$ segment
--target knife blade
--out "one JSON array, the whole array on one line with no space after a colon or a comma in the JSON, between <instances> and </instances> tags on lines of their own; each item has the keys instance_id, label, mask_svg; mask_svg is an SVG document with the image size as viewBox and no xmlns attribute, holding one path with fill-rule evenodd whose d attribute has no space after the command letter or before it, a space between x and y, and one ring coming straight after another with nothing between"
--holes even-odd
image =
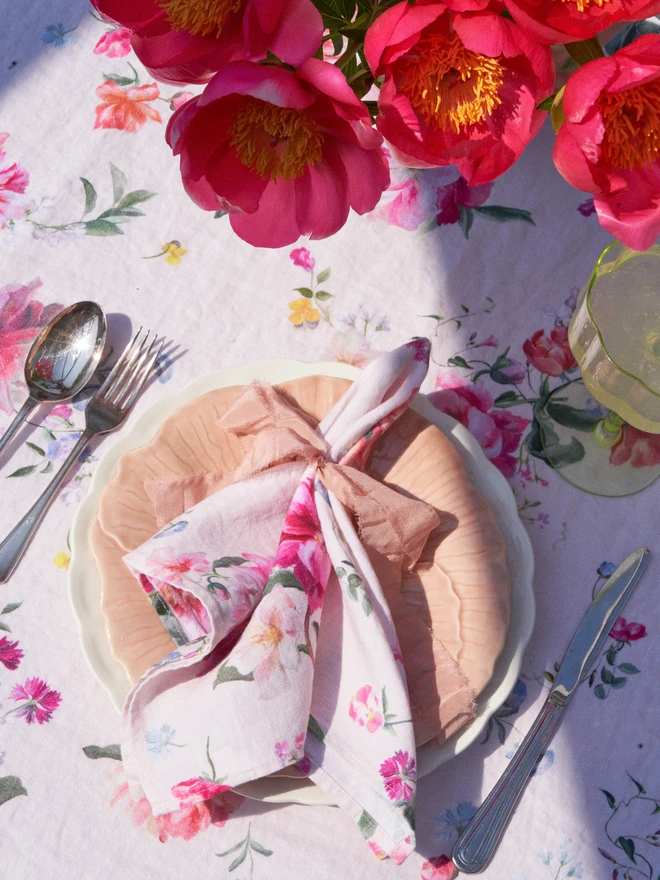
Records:
<instances>
[{"instance_id":1,"label":"knife blade","mask_svg":"<svg viewBox=\"0 0 660 880\"><path fill-rule=\"evenodd\" d=\"M650 560L650 551L641 547L625 559L602 588L583 617L569 645L550 692L537 718L503 774L456 843L452 855L453 864L463 873L481 873L490 862L513 811L532 773L548 747L568 702L596 659L612 627Z\"/></svg>"}]
</instances>

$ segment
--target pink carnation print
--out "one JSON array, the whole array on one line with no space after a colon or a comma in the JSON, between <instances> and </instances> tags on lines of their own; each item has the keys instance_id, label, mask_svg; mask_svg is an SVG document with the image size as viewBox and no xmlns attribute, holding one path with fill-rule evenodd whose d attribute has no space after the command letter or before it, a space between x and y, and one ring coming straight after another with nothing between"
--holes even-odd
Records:
<instances>
[{"instance_id":1,"label":"pink carnation print","mask_svg":"<svg viewBox=\"0 0 660 880\"><path fill-rule=\"evenodd\" d=\"M290 253L290 258L295 265L311 272L315 266L315 261L308 249L303 247L293 249Z\"/></svg>"},{"instance_id":2,"label":"pink carnation print","mask_svg":"<svg viewBox=\"0 0 660 880\"><path fill-rule=\"evenodd\" d=\"M131 34L128 28L117 28L108 31L98 40L94 48L94 54L105 54L109 58L118 58L127 56L131 50Z\"/></svg>"},{"instance_id":3,"label":"pink carnation print","mask_svg":"<svg viewBox=\"0 0 660 880\"><path fill-rule=\"evenodd\" d=\"M349 714L350 718L358 722L359 725L366 728L369 733L375 733L384 723L384 717L380 707L380 703L378 698L370 685L365 685L358 690L351 700L349 707Z\"/></svg>"},{"instance_id":4,"label":"pink carnation print","mask_svg":"<svg viewBox=\"0 0 660 880\"><path fill-rule=\"evenodd\" d=\"M449 856L441 855L425 862L422 867L421 876L421 880L452 880L459 875Z\"/></svg>"},{"instance_id":5,"label":"pink carnation print","mask_svg":"<svg viewBox=\"0 0 660 880\"><path fill-rule=\"evenodd\" d=\"M230 790L229 786L199 777L182 781L173 786L171 790L173 796L178 799L180 808L184 808L201 801L210 799L221 793Z\"/></svg>"},{"instance_id":6,"label":"pink carnation print","mask_svg":"<svg viewBox=\"0 0 660 880\"><path fill-rule=\"evenodd\" d=\"M40 724L46 723L50 721L54 712L62 701L60 693L52 689L41 679L34 677L27 679L24 685L14 685L9 695L12 700L19 701L26 701L11 711L16 713L17 717L24 717L28 725L36 721Z\"/></svg>"},{"instance_id":7,"label":"pink carnation print","mask_svg":"<svg viewBox=\"0 0 660 880\"><path fill-rule=\"evenodd\" d=\"M7 221L17 219L23 215L25 210L25 205L22 197L26 190L29 182L29 173L17 163L9 165L4 165L5 153L2 148L9 136L7 133L0 133L0 230L4 228Z\"/></svg>"},{"instance_id":8,"label":"pink carnation print","mask_svg":"<svg viewBox=\"0 0 660 880\"><path fill-rule=\"evenodd\" d=\"M619 617L616 621L610 632L610 637L620 641L635 641L646 637L647 633L646 627L642 624L634 622L628 622L624 617Z\"/></svg>"},{"instance_id":9,"label":"pink carnation print","mask_svg":"<svg viewBox=\"0 0 660 880\"><path fill-rule=\"evenodd\" d=\"M11 642L6 636L0 639L0 662L4 665L6 669L13 670L17 669L24 655L22 650L19 646L18 641Z\"/></svg>"},{"instance_id":10,"label":"pink carnation print","mask_svg":"<svg viewBox=\"0 0 660 880\"><path fill-rule=\"evenodd\" d=\"M380 773L387 796L392 800L400 804L409 803L413 797L416 785L416 764L415 759L410 757L407 751L399 750L394 755L383 762L380 767Z\"/></svg>"}]
</instances>

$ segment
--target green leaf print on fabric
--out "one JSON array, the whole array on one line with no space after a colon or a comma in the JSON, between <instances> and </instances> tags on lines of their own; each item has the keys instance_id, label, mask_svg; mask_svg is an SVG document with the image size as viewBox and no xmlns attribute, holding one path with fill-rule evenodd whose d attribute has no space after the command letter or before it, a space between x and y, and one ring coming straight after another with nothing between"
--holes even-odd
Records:
<instances>
[{"instance_id":1,"label":"green leaf print on fabric","mask_svg":"<svg viewBox=\"0 0 660 880\"><path fill-rule=\"evenodd\" d=\"M23 786L20 779L14 776L0 777L0 805L18 796L27 796L28 792Z\"/></svg>"},{"instance_id":2,"label":"green leaf print on fabric","mask_svg":"<svg viewBox=\"0 0 660 880\"><path fill-rule=\"evenodd\" d=\"M92 745L87 746L82 749L86 757L94 760L104 758L120 761L122 760L120 744L112 744L103 747Z\"/></svg>"}]
</instances>

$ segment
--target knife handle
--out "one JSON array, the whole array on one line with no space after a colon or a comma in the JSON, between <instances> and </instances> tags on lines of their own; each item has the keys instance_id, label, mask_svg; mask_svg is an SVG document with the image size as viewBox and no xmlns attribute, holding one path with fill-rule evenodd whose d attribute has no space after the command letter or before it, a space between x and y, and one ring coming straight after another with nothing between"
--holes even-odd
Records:
<instances>
[{"instance_id":1,"label":"knife handle","mask_svg":"<svg viewBox=\"0 0 660 880\"><path fill-rule=\"evenodd\" d=\"M452 859L459 871L470 874L479 873L485 869L492 857L517 803L534 769L546 750L558 725L564 707L547 700L532 726L514 755L509 765L458 840L453 850Z\"/></svg>"}]
</instances>

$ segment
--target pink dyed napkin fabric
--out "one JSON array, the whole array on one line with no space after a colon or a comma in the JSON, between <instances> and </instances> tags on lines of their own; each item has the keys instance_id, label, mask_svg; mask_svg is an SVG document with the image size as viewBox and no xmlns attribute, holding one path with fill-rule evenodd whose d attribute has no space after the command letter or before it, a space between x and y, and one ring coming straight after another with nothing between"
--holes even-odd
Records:
<instances>
[{"instance_id":1,"label":"pink dyed napkin fabric","mask_svg":"<svg viewBox=\"0 0 660 880\"><path fill-rule=\"evenodd\" d=\"M122 752L129 783L140 786L158 816L295 764L354 818L375 854L401 863L414 848L415 744L408 693L398 641L382 589L352 521L354 512L361 534L400 564L412 568L438 518L432 508L390 490L360 471L375 441L407 407L428 372L429 342L420 338L372 362L315 430L294 415L269 386L251 386L232 406L220 424L245 439L246 457L233 481L186 512L125 558L180 647L149 671L132 688L123 710ZM167 734L176 729L176 743Z\"/></svg>"}]
</instances>

